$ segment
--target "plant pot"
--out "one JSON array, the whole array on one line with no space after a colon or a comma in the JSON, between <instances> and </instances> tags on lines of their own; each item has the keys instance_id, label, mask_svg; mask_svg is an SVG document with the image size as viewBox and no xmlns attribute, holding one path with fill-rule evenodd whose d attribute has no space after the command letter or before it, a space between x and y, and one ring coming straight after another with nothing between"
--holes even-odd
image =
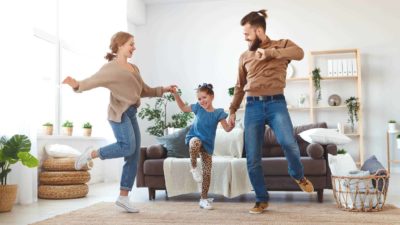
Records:
<instances>
[{"instance_id":1,"label":"plant pot","mask_svg":"<svg viewBox=\"0 0 400 225\"><path fill-rule=\"evenodd\" d=\"M91 136L92 130L91 128L83 128L83 135L89 137Z\"/></svg>"},{"instance_id":2,"label":"plant pot","mask_svg":"<svg viewBox=\"0 0 400 225\"><path fill-rule=\"evenodd\" d=\"M397 140L397 148L400 149L400 138L395 139Z\"/></svg>"},{"instance_id":3,"label":"plant pot","mask_svg":"<svg viewBox=\"0 0 400 225\"><path fill-rule=\"evenodd\" d=\"M11 211L15 202L17 193L17 185L0 185L0 200L1 198L0 205L0 212L7 212Z\"/></svg>"},{"instance_id":4,"label":"plant pot","mask_svg":"<svg viewBox=\"0 0 400 225\"><path fill-rule=\"evenodd\" d=\"M389 132L393 132L396 131L396 123L388 123L388 130Z\"/></svg>"},{"instance_id":5,"label":"plant pot","mask_svg":"<svg viewBox=\"0 0 400 225\"><path fill-rule=\"evenodd\" d=\"M53 126L43 126L43 131L45 135L52 135L53 133Z\"/></svg>"},{"instance_id":6,"label":"plant pot","mask_svg":"<svg viewBox=\"0 0 400 225\"><path fill-rule=\"evenodd\" d=\"M68 136L72 136L73 131L73 127L63 127L64 133L64 134Z\"/></svg>"}]
</instances>

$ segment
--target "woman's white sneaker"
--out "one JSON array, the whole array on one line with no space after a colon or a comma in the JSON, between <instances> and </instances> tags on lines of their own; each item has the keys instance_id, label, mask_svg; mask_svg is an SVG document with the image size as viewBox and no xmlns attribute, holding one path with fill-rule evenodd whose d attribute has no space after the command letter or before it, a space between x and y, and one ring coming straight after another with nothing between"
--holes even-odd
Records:
<instances>
[{"instance_id":1,"label":"woman's white sneaker","mask_svg":"<svg viewBox=\"0 0 400 225\"><path fill-rule=\"evenodd\" d=\"M207 199L200 199L199 205L200 207L201 208L209 210L212 210L213 208L211 204L213 202L213 198L209 198Z\"/></svg>"},{"instance_id":2,"label":"woman's white sneaker","mask_svg":"<svg viewBox=\"0 0 400 225\"><path fill-rule=\"evenodd\" d=\"M192 174L193 178L197 183L201 183L202 181L202 173L201 169L198 168L200 167L194 167L196 168L192 168L190 171Z\"/></svg>"},{"instance_id":3,"label":"woman's white sneaker","mask_svg":"<svg viewBox=\"0 0 400 225\"><path fill-rule=\"evenodd\" d=\"M91 154L91 152L94 150L92 149L94 148L90 147L86 149L81 155L76 158L74 167L75 167L76 170L81 170L84 166L88 165L88 162L92 159Z\"/></svg>"},{"instance_id":4,"label":"woman's white sneaker","mask_svg":"<svg viewBox=\"0 0 400 225\"><path fill-rule=\"evenodd\" d=\"M114 203L118 206L122 208L126 211L130 213L138 213L139 211L138 209L134 208L132 204L130 203L129 198L128 196L119 196L116 202Z\"/></svg>"}]
</instances>

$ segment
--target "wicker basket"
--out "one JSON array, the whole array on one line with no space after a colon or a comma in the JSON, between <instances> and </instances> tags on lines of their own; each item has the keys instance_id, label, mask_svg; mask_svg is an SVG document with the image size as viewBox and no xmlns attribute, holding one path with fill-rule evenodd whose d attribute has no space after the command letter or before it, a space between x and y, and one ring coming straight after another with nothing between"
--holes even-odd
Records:
<instances>
[{"instance_id":1,"label":"wicker basket","mask_svg":"<svg viewBox=\"0 0 400 225\"><path fill-rule=\"evenodd\" d=\"M0 212L6 212L11 211L15 202L17 193L17 185L0 185Z\"/></svg>"},{"instance_id":2,"label":"wicker basket","mask_svg":"<svg viewBox=\"0 0 400 225\"><path fill-rule=\"evenodd\" d=\"M90 174L86 171L68 171L64 172L42 172L39 174L39 178L40 184L58 185L79 184L83 184L89 181L90 179Z\"/></svg>"},{"instance_id":3,"label":"wicker basket","mask_svg":"<svg viewBox=\"0 0 400 225\"><path fill-rule=\"evenodd\" d=\"M38 193L38 197L40 198L47 199L68 199L85 197L87 195L88 191L88 186L85 184L81 184L77 185L39 185Z\"/></svg>"},{"instance_id":4,"label":"wicker basket","mask_svg":"<svg viewBox=\"0 0 400 225\"><path fill-rule=\"evenodd\" d=\"M336 201L338 208L348 211L364 212L379 211L383 209L386 199L388 189L389 181L389 174L387 175L381 175L383 176L374 175L358 177L344 176L332 176L332 185L334 197Z\"/></svg>"},{"instance_id":5,"label":"wicker basket","mask_svg":"<svg viewBox=\"0 0 400 225\"><path fill-rule=\"evenodd\" d=\"M49 171L75 171L74 165L75 163L75 158L49 158L45 160L44 161L42 167L44 170ZM89 163L89 168L86 164L81 170L84 171L89 170L92 166L93 168L93 163L92 159Z\"/></svg>"}]
</instances>

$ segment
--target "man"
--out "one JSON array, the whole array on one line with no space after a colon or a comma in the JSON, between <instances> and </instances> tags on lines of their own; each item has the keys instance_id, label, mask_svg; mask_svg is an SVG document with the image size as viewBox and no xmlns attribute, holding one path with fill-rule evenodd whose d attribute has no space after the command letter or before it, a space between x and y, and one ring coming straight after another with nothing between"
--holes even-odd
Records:
<instances>
[{"instance_id":1,"label":"man","mask_svg":"<svg viewBox=\"0 0 400 225\"><path fill-rule=\"evenodd\" d=\"M261 162L262 152L262 146L264 138L265 128L265 124L268 124L274 132L278 142L284 151L288 164L288 171L290 175L303 191L312 193L314 189L312 183L304 177L303 165L300 160L300 151L293 133L293 127L287 107L284 95L284 91L287 66L291 60L301 60L304 55L303 50L290 40L270 40L265 33L266 29L266 10L261 10L257 12L251 12L244 17L241 21L244 31L245 40L249 43L249 50L245 51L240 57L238 77L234 92L234 96L230 108L230 112L229 123L234 126L236 117L235 113L239 107L245 93L247 94L244 124L245 130L245 146L247 161L247 166L250 180L256 195L256 205L248 212L253 213L262 213L268 206L269 196L265 184Z\"/></svg>"}]
</instances>

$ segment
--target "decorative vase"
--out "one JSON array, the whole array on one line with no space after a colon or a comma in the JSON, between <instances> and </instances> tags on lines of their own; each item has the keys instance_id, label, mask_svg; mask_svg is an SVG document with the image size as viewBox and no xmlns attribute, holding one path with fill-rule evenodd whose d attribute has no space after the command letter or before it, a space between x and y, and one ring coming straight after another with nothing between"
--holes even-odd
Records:
<instances>
[{"instance_id":1,"label":"decorative vase","mask_svg":"<svg viewBox=\"0 0 400 225\"><path fill-rule=\"evenodd\" d=\"M73 131L73 127L65 127L63 128L64 130L64 134L68 136L72 136Z\"/></svg>"},{"instance_id":2,"label":"decorative vase","mask_svg":"<svg viewBox=\"0 0 400 225\"><path fill-rule=\"evenodd\" d=\"M53 126L43 126L43 131L45 135L52 135L53 133Z\"/></svg>"},{"instance_id":3,"label":"decorative vase","mask_svg":"<svg viewBox=\"0 0 400 225\"><path fill-rule=\"evenodd\" d=\"M0 185L0 200L1 198L0 205L0 212L7 212L11 211L15 202L17 193L17 185Z\"/></svg>"},{"instance_id":4,"label":"decorative vase","mask_svg":"<svg viewBox=\"0 0 400 225\"><path fill-rule=\"evenodd\" d=\"M83 128L83 135L87 137L90 137L92 132L92 128Z\"/></svg>"}]
</instances>

